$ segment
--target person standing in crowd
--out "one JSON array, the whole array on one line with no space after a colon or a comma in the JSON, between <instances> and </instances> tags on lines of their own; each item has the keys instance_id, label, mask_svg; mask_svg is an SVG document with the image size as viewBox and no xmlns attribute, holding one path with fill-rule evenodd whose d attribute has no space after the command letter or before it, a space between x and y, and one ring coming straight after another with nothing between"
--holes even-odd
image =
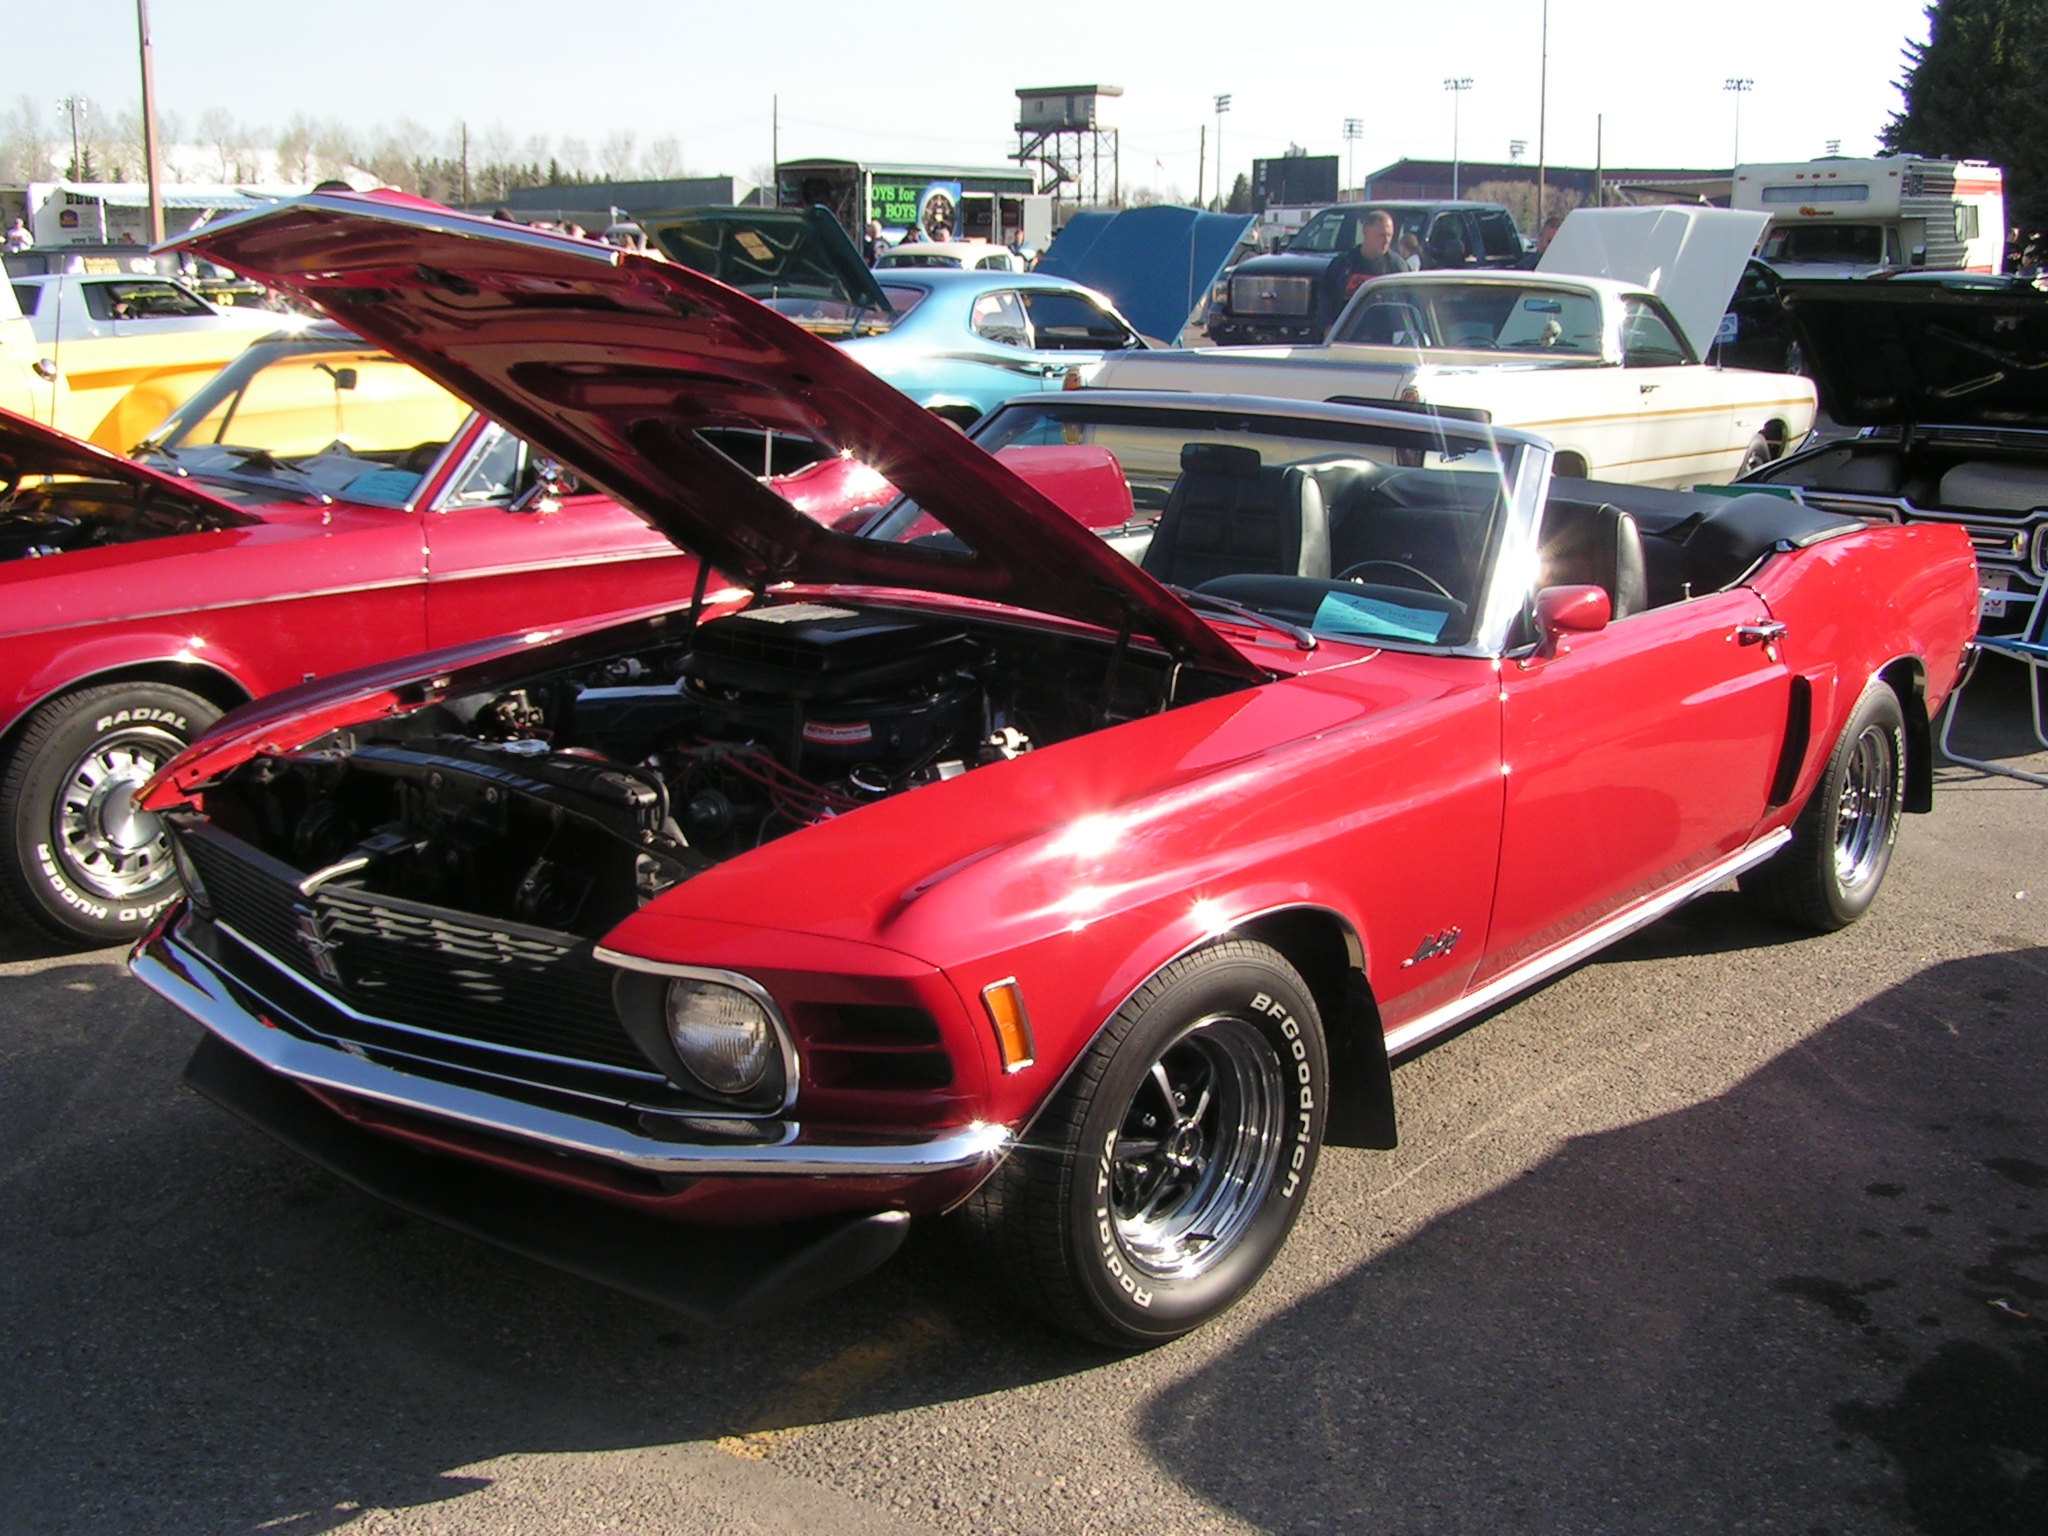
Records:
<instances>
[{"instance_id":1,"label":"person standing in crowd","mask_svg":"<svg viewBox=\"0 0 2048 1536\"><path fill-rule=\"evenodd\" d=\"M1396 250L1405 270L1412 272L1420 271L1422 263L1422 247L1419 239L1412 230L1402 233Z\"/></svg>"},{"instance_id":2,"label":"person standing in crowd","mask_svg":"<svg viewBox=\"0 0 2048 1536\"><path fill-rule=\"evenodd\" d=\"M5 250L9 255L24 252L34 247L33 237L20 217L16 217L9 224L4 237Z\"/></svg>"},{"instance_id":3,"label":"person standing in crowd","mask_svg":"<svg viewBox=\"0 0 2048 1536\"><path fill-rule=\"evenodd\" d=\"M1353 254L1351 263L1353 275L1368 277L1394 274L1407 270L1401 258L1392 251L1395 226L1391 215L1383 209L1373 209L1362 218L1358 227L1358 244Z\"/></svg>"},{"instance_id":4,"label":"person standing in crowd","mask_svg":"<svg viewBox=\"0 0 2048 1536\"><path fill-rule=\"evenodd\" d=\"M1534 270L1549 247L1563 221L1563 215L1552 215L1543 222L1534 251L1527 252L1516 262L1516 270Z\"/></svg>"},{"instance_id":5,"label":"person standing in crowd","mask_svg":"<svg viewBox=\"0 0 2048 1536\"><path fill-rule=\"evenodd\" d=\"M863 253L866 264L872 267L880 255L887 247L882 235L882 228L879 222L871 219L864 228Z\"/></svg>"}]
</instances>

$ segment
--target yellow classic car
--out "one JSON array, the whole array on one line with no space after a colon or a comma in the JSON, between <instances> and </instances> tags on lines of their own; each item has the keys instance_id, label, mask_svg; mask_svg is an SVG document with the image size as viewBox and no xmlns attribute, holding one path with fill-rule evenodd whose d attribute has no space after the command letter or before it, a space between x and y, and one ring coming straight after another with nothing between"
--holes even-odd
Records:
<instances>
[{"instance_id":1,"label":"yellow classic car","mask_svg":"<svg viewBox=\"0 0 2048 1536\"><path fill-rule=\"evenodd\" d=\"M0 329L8 353L29 352L0 362L0 404L116 452L126 452L256 338L294 323L291 317L257 309L215 308L177 280L156 275L67 273L13 278L0 308Z\"/></svg>"}]
</instances>

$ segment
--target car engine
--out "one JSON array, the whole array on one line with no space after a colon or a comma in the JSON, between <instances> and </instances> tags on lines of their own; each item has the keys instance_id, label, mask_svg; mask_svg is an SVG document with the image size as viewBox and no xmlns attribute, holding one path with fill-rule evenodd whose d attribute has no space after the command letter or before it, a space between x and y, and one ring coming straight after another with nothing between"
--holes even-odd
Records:
<instances>
[{"instance_id":1,"label":"car engine","mask_svg":"<svg viewBox=\"0 0 2048 1536\"><path fill-rule=\"evenodd\" d=\"M640 649L473 697L441 700L393 722L250 761L205 793L208 819L301 873L304 895L331 884L592 937L675 883L767 842L896 795L1233 685L1185 672L1154 653L1095 640L901 610L794 601L714 617L674 644Z\"/></svg>"}]
</instances>

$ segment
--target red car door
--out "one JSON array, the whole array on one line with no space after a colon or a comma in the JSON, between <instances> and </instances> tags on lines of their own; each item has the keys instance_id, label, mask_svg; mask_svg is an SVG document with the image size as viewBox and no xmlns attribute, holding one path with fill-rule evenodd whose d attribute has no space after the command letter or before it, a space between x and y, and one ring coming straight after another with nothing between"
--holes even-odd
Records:
<instances>
[{"instance_id":1,"label":"red car door","mask_svg":"<svg viewBox=\"0 0 2048 1536\"><path fill-rule=\"evenodd\" d=\"M695 561L627 509L604 495L575 491L549 498L530 497L532 474L524 445L494 425L485 429L426 516L428 639L436 647L525 628L666 602L687 602L695 575Z\"/></svg>"},{"instance_id":2,"label":"red car door","mask_svg":"<svg viewBox=\"0 0 2048 1536\"><path fill-rule=\"evenodd\" d=\"M1503 661L1505 804L1498 887L1481 982L1636 900L1745 843L1764 810L1787 724L1791 683L1774 647L1744 641L1742 627L1768 622L1769 611L1755 592L1742 587L1626 617L1601 631L1572 638L1556 657Z\"/></svg>"}]
</instances>

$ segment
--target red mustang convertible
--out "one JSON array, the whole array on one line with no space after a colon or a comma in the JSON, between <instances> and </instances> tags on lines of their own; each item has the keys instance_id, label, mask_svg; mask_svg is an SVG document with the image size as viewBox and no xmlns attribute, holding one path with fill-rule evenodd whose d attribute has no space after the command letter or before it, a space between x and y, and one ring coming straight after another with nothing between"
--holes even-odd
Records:
<instances>
[{"instance_id":1,"label":"red mustang convertible","mask_svg":"<svg viewBox=\"0 0 2048 1536\"><path fill-rule=\"evenodd\" d=\"M1704 496L1556 481L1540 440L1419 413L1290 402L1077 391L1002 406L968 439L765 308L691 271L499 224L314 196L214 228L206 254L322 306L641 513L746 589L723 603L681 591L668 612L533 632L306 686L233 714L156 778L144 804L165 819L189 894L136 947L134 973L207 1027L186 1077L195 1088L380 1196L517 1250L704 1316L752 1314L819 1294L882 1263L914 1217L952 1211L1024 1301L1064 1328L1125 1346L1173 1338L1230 1306L1272 1260L1302 1205L1322 1144L1392 1145L1392 1059L1733 876L1768 910L1817 929L1854 922L1884 878L1899 815L1930 803L1929 717L1956 684L1976 622L1975 566L1958 528L1871 526L1770 495ZM803 518L719 444L765 428L852 453L904 493L857 536ZM1139 538L1099 539L1002 460L1048 449L1101 500L1110 463Z\"/></svg>"}]
</instances>

